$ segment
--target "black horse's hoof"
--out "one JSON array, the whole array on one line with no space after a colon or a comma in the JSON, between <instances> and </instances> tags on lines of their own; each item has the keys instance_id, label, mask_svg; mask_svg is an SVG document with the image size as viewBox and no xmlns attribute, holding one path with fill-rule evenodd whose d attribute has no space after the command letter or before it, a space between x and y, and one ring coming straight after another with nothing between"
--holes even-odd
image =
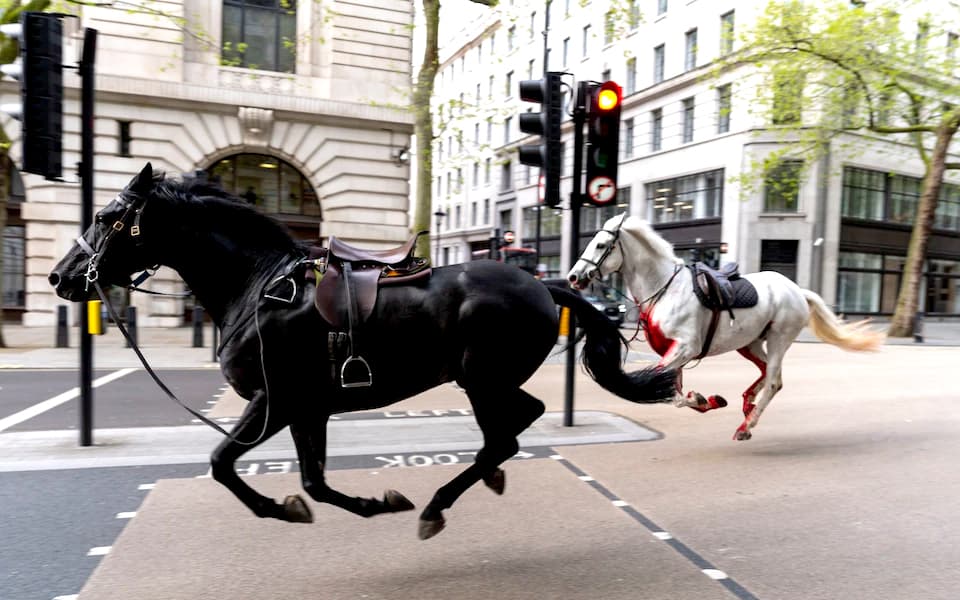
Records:
<instances>
[{"instance_id":1,"label":"black horse's hoof","mask_svg":"<svg viewBox=\"0 0 960 600\"><path fill-rule=\"evenodd\" d=\"M289 522L302 523L312 523L314 519L312 513L305 501L298 495L290 495L285 498L283 505L283 519Z\"/></svg>"},{"instance_id":2,"label":"black horse's hoof","mask_svg":"<svg viewBox=\"0 0 960 600\"><path fill-rule=\"evenodd\" d=\"M441 518L437 520L428 520L421 518L419 522L418 536L420 540L426 540L434 536L444 529L445 525L445 519Z\"/></svg>"},{"instance_id":3,"label":"black horse's hoof","mask_svg":"<svg viewBox=\"0 0 960 600\"><path fill-rule=\"evenodd\" d=\"M489 488L498 495L503 495L505 488L505 473L503 469L497 468L492 475L487 478L484 478L484 482L488 488Z\"/></svg>"},{"instance_id":4,"label":"black horse's hoof","mask_svg":"<svg viewBox=\"0 0 960 600\"><path fill-rule=\"evenodd\" d=\"M400 512L414 509L415 505L400 492L391 489L384 492L383 503L389 512Z\"/></svg>"}]
</instances>

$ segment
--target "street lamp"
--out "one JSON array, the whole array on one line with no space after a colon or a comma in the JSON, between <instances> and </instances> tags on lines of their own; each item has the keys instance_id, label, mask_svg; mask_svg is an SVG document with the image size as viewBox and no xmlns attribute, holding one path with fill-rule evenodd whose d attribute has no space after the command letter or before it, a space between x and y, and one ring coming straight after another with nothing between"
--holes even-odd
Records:
<instances>
[{"instance_id":1,"label":"street lamp","mask_svg":"<svg viewBox=\"0 0 960 600\"><path fill-rule=\"evenodd\" d=\"M434 265L439 265L440 249L440 233L441 229L442 221L447 214L443 211L439 209L433 213L436 218L436 249L434 261Z\"/></svg>"}]
</instances>

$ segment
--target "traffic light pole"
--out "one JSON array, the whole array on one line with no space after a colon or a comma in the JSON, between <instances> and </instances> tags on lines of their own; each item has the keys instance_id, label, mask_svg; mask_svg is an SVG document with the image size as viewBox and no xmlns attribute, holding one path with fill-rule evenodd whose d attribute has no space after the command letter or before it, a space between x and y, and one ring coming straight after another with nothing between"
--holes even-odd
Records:
<instances>
[{"instance_id":1,"label":"traffic light pole","mask_svg":"<svg viewBox=\"0 0 960 600\"><path fill-rule=\"evenodd\" d=\"M545 0L545 6L544 15L545 21L543 33L543 77L546 78L549 71L549 43L550 11L552 0ZM542 252L541 248L542 232L542 211L546 204L546 198L538 199L536 221L536 226L535 247L538 265L542 262ZM544 177L544 169L541 168L540 176ZM538 188L545 190L546 188Z\"/></svg>"},{"instance_id":2,"label":"traffic light pole","mask_svg":"<svg viewBox=\"0 0 960 600\"><path fill-rule=\"evenodd\" d=\"M574 131L574 159L572 179L572 188L570 196L571 223L569 241L569 254L572 267L580 253L579 246L580 214L582 202L582 190L583 150L584 143L583 126L585 122L587 100L591 84L587 82L579 82L573 115ZM571 343L576 337L576 325L574 312L569 310L568 333L568 342L566 366L566 380L564 406L564 425L570 427L574 425L574 383L576 360L576 344Z\"/></svg>"},{"instance_id":3,"label":"traffic light pole","mask_svg":"<svg viewBox=\"0 0 960 600\"><path fill-rule=\"evenodd\" d=\"M81 160L78 171L81 182L81 235L83 235L93 222L94 168L94 88L97 30L88 28L85 30L82 54L79 64L79 73L81 80ZM80 316L80 389L81 393L80 416L80 446L92 446L93 401L92 384L93 358L93 343L89 328L88 312L85 305Z\"/></svg>"}]
</instances>

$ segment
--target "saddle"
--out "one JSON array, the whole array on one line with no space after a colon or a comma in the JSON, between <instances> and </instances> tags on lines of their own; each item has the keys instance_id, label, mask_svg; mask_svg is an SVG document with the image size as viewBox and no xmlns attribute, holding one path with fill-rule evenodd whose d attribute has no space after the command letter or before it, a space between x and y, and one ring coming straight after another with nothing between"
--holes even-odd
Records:
<instances>
[{"instance_id":1,"label":"saddle","mask_svg":"<svg viewBox=\"0 0 960 600\"><path fill-rule=\"evenodd\" d=\"M707 355L718 325L720 312L727 311L731 320L735 319L733 309L754 307L758 302L758 295L754 286L747 280L740 276L737 263L729 263L717 270L701 262L688 266L692 275L694 293L702 305L713 312L702 351L695 359L700 359Z\"/></svg>"},{"instance_id":2,"label":"saddle","mask_svg":"<svg viewBox=\"0 0 960 600\"><path fill-rule=\"evenodd\" d=\"M331 372L334 382L339 378L342 388L369 387L372 383L372 371L361 353L363 326L372 313L382 286L401 285L426 282L432 272L428 259L412 256L418 238L427 232L419 232L400 247L386 250L368 250L352 246L334 237L330 238L328 248L317 247L311 248L309 257L314 265L312 271L306 274L316 280L314 304L323 319L330 325L332 330L328 335L328 349L331 362ZM341 356L345 356L338 370L337 365Z\"/></svg>"}]
</instances>

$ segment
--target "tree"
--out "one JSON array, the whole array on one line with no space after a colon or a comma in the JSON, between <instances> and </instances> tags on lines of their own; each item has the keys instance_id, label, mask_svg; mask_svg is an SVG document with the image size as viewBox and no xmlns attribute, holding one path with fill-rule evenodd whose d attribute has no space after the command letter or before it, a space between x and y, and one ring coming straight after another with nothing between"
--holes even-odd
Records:
<instances>
[{"instance_id":1,"label":"tree","mask_svg":"<svg viewBox=\"0 0 960 600\"><path fill-rule=\"evenodd\" d=\"M439 44L440 4L439 0L422 0L425 23L425 44L423 57L413 91L414 131L416 138L417 181L415 194L413 231L431 231L431 221L433 169L432 150L434 139L434 117L431 104L436 76L439 68ZM430 257L430 236L420 236L416 251L418 256ZM497 6L497 0L468 0L474 3L490 7Z\"/></svg>"},{"instance_id":2,"label":"tree","mask_svg":"<svg viewBox=\"0 0 960 600\"><path fill-rule=\"evenodd\" d=\"M936 28L948 15L923 16L923 2L858 3L836 0L825 2L804 2L800 0L772 0L750 29L741 34L742 49L719 60L715 74L744 66L757 67L771 85L760 87L772 124L789 140L783 151L766 162L767 169L784 153L818 154L831 144L849 142L849 133L901 142L913 146L925 168L904 268L904 274L888 335L899 338L913 335L926 252L946 169L960 168L960 163L949 162L950 146L960 125L960 89L954 52L957 37ZM907 34L906 20L900 14L912 11L918 15L914 38ZM931 40L945 40L945 45L934 51Z\"/></svg>"}]
</instances>

